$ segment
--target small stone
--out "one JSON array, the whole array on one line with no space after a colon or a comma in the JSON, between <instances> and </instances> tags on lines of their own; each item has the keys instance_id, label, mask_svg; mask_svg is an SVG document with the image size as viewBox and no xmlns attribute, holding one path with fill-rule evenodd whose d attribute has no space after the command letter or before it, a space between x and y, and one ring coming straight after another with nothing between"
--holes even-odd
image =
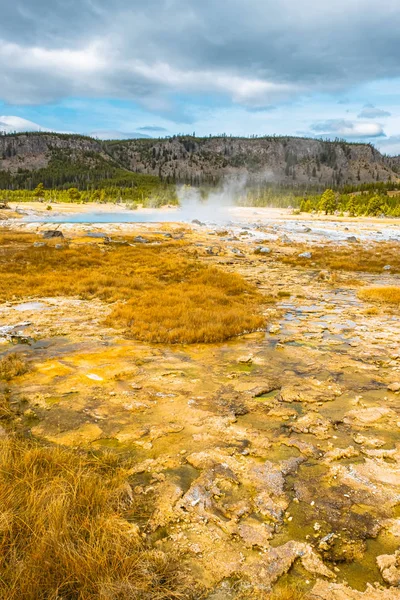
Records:
<instances>
[{"instance_id":1,"label":"small stone","mask_svg":"<svg viewBox=\"0 0 400 600\"><path fill-rule=\"evenodd\" d=\"M385 265L383 268L383 270L388 271L392 270L391 269L391 265Z\"/></svg>"},{"instance_id":2,"label":"small stone","mask_svg":"<svg viewBox=\"0 0 400 600\"><path fill-rule=\"evenodd\" d=\"M395 382L393 383L388 385L388 390L394 392L399 392L400 390L400 382Z\"/></svg>"},{"instance_id":3,"label":"small stone","mask_svg":"<svg viewBox=\"0 0 400 600\"><path fill-rule=\"evenodd\" d=\"M312 257L312 253L308 251L306 252L304 252L298 255L299 258L311 259Z\"/></svg>"},{"instance_id":4,"label":"small stone","mask_svg":"<svg viewBox=\"0 0 400 600\"><path fill-rule=\"evenodd\" d=\"M253 357L252 355L248 355L246 356L240 357L237 362L240 364L252 364L253 362Z\"/></svg>"},{"instance_id":5,"label":"small stone","mask_svg":"<svg viewBox=\"0 0 400 600\"><path fill-rule=\"evenodd\" d=\"M276 324L275 325L271 325L268 330L270 334L277 334L279 333L281 329L280 325Z\"/></svg>"}]
</instances>

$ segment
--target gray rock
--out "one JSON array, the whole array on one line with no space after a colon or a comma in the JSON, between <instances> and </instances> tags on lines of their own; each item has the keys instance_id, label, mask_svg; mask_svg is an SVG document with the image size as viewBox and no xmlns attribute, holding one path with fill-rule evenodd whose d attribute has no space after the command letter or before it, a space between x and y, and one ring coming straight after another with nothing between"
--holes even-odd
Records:
<instances>
[{"instance_id":1,"label":"gray rock","mask_svg":"<svg viewBox=\"0 0 400 600\"><path fill-rule=\"evenodd\" d=\"M43 232L43 238L45 239L64 238L63 234L61 231L57 230L48 230Z\"/></svg>"},{"instance_id":2,"label":"gray rock","mask_svg":"<svg viewBox=\"0 0 400 600\"><path fill-rule=\"evenodd\" d=\"M391 265L385 265L383 268L383 270L388 271L392 270L391 269Z\"/></svg>"},{"instance_id":3,"label":"gray rock","mask_svg":"<svg viewBox=\"0 0 400 600\"><path fill-rule=\"evenodd\" d=\"M105 239L109 239L109 237L107 234L100 231L89 231L89 233L85 234L88 236L86 237L100 238Z\"/></svg>"},{"instance_id":4,"label":"gray rock","mask_svg":"<svg viewBox=\"0 0 400 600\"><path fill-rule=\"evenodd\" d=\"M139 235L134 238L134 242L139 243L149 243L149 240Z\"/></svg>"},{"instance_id":5,"label":"gray rock","mask_svg":"<svg viewBox=\"0 0 400 600\"><path fill-rule=\"evenodd\" d=\"M349 236L348 238L347 236L347 241L350 242L356 242L359 240L354 236Z\"/></svg>"},{"instance_id":6,"label":"gray rock","mask_svg":"<svg viewBox=\"0 0 400 600\"><path fill-rule=\"evenodd\" d=\"M46 243L42 242L35 242L33 245L33 247L37 248L46 246Z\"/></svg>"},{"instance_id":7,"label":"gray rock","mask_svg":"<svg viewBox=\"0 0 400 600\"><path fill-rule=\"evenodd\" d=\"M281 238L282 243L289 244L293 243L292 242L292 241L285 233Z\"/></svg>"},{"instance_id":8,"label":"gray rock","mask_svg":"<svg viewBox=\"0 0 400 600\"><path fill-rule=\"evenodd\" d=\"M271 249L268 247L264 246L260 246L256 248L255 253L256 254L267 254L271 253Z\"/></svg>"},{"instance_id":9,"label":"gray rock","mask_svg":"<svg viewBox=\"0 0 400 600\"><path fill-rule=\"evenodd\" d=\"M303 258L310 259L312 258L312 253L308 251L303 253L302 253L298 255L299 258Z\"/></svg>"}]
</instances>

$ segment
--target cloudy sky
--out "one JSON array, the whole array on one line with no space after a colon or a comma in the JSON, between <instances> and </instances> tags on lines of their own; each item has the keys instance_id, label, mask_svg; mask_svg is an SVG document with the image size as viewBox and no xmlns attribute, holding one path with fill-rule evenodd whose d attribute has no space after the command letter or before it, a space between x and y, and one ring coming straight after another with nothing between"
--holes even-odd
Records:
<instances>
[{"instance_id":1,"label":"cloudy sky","mask_svg":"<svg viewBox=\"0 0 400 600\"><path fill-rule=\"evenodd\" d=\"M177 133L253 135L276 134L301 135L371 141L386 153L400 153L400 0L336 0L331 3L303 0L0 0L0 131L36 129L89 133L100 137L163 136Z\"/></svg>"}]
</instances>

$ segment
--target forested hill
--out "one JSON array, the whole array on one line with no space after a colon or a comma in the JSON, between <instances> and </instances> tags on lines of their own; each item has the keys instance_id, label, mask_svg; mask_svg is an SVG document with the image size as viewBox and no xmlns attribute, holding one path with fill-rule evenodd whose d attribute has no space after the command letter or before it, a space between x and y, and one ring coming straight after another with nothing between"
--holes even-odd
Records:
<instances>
[{"instance_id":1,"label":"forested hill","mask_svg":"<svg viewBox=\"0 0 400 600\"><path fill-rule=\"evenodd\" d=\"M83 189L106 186L119 186L152 185L161 181L166 183L215 184L226 176L244 174L254 183L270 183L291 187L322 189L326 187L339 187L348 184L359 185L363 183L397 181L400 173L400 158L385 157L371 145L290 137L237 138L224 136L201 138L189 136L175 136L163 139L140 139L105 142L85 136L48 133L26 133L0 136L0 188L14 189L21 188L34 189L39 182L50 188L63 188L74 186Z\"/></svg>"}]
</instances>

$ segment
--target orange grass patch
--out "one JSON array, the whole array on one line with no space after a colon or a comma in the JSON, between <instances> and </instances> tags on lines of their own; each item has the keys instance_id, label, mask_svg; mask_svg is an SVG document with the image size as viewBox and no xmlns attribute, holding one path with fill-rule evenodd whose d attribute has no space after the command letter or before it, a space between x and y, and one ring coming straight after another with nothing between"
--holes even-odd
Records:
<instances>
[{"instance_id":1,"label":"orange grass patch","mask_svg":"<svg viewBox=\"0 0 400 600\"><path fill-rule=\"evenodd\" d=\"M281 262L295 266L304 266L309 268L311 262L314 268L329 269L337 271L382 272L384 266L391 265L391 272L400 272L400 255L397 243L390 242L384 242L365 248L361 244L353 245L338 246L328 245L311 247L312 256L311 260L302 258L300 259L298 255L311 248L308 247L299 246L293 254L280 256Z\"/></svg>"},{"instance_id":2,"label":"orange grass patch","mask_svg":"<svg viewBox=\"0 0 400 600\"><path fill-rule=\"evenodd\" d=\"M189 247L181 242L167 242L157 245L144 244L116 246L89 244L58 249L51 245L34 248L33 243L38 237L23 234L3 234L0 238L0 302L27 297L78 296L85 299L98 298L110 303L117 303L107 320L107 324L126 327L135 338L146 341L172 343L217 342L248 332L257 330L265 326L265 319L262 315L263 296L239 275L225 272L200 262L187 255Z\"/></svg>"},{"instance_id":3,"label":"orange grass patch","mask_svg":"<svg viewBox=\"0 0 400 600\"><path fill-rule=\"evenodd\" d=\"M378 302L389 304L400 305L400 287L396 286L376 286L363 289L358 292L358 297L363 300Z\"/></svg>"}]
</instances>

